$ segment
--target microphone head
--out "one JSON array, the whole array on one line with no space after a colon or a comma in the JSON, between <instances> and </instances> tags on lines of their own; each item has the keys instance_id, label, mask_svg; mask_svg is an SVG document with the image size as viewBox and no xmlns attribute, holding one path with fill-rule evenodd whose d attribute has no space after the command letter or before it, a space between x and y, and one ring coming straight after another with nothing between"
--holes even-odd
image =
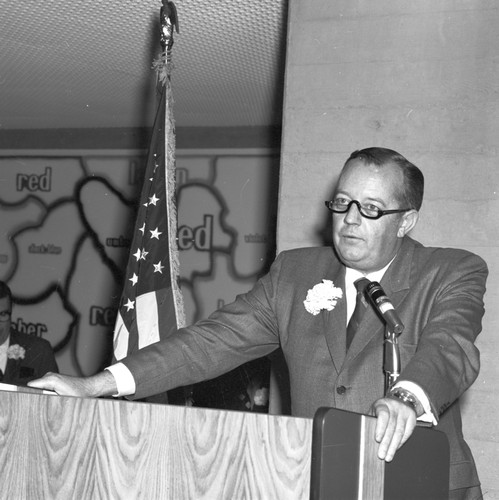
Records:
<instances>
[{"instance_id":1,"label":"microphone head","mask_svg":"<svg viewBox=\"0 0 499 500\"><path fill-rule=\"evenodd\" d=\"M382 299L384 296L388 301L388 298L385 293L383 289L379 283L375 281L370 281L372 282L369 282L365 289L368 296L376 303L376 301Z\"/></svg>"},{"instance_id":2,"label":"microphone head","mask_svg":"<svg viewBox=\"0 0 499 500\"><path fill-rule=\"evenodd\" d=\"M393 305L381 286L378 282L371 281L366 287L366 292L373 304L381 314L385 320L390 330L397 335L403 332L404 326L395 310Z\"/></svg>"}]
</instances>

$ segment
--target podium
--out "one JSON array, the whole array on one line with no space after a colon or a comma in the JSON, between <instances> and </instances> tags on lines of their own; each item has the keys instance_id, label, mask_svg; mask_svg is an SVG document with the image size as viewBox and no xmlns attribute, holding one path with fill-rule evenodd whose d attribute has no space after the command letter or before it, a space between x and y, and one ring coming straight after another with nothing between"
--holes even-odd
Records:
<instances>
[{"instance_id":1,"label":"podium","mask_svg":"<svg viewBox=\"0 0 499 500\"><path fill-rule=\"evenodd\" d=\"M152 499L192 500L201 499L305 499L309 497L312 420L249 413L153 404L106 399L88 399L29 393L0 391L0 455L1 499Z\"/></svg>"},{"instance_id":2,"label":"podium","mask_svg":"<svg viewBox=\"0 0 499 500\"><path fill-rule=\"evenodd\" d=\"M2 480L0 498L47 499L58 498L96 499L101 498L160 499L308 499L310 495L313 419L130 402L121 400L72 398L34 393L0 391L0 472Z\"/></svg>"}]
</instances>

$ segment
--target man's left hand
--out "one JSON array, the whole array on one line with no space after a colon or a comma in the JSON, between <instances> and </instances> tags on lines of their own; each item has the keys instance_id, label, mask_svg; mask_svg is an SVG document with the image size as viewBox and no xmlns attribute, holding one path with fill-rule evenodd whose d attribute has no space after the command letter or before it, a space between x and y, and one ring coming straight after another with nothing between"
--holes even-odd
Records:
<instances>
[{"instance_id":1,"label":"man's left hand","mask_svg":"<svg viewBox=\"0 0 499 500\"><path fill-rule=\"evenodd\" d=\"M416 425L416 412L407 405L394 399L382 398L373 403L373 409L377 418L375 434L375 440L379 443L378 454L378 458L390 462L393 458L396 452L407 440L413 432Z\"/></svg>"}]
</instances>

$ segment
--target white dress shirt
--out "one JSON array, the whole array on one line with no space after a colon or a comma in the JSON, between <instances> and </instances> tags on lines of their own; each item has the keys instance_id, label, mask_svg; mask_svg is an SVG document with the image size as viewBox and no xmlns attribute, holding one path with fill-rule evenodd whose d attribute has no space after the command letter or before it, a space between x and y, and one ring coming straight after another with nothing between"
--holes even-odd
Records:
<instances>
[{"instance_id":1,"label":"white dress shirt","mask_svg":"<svg viewBox=\"0 0 499 500\"><path fill-rule=\"evenodd\" d=\"M7 351L9 346L10 340L10 334L1 346L0 344L0 369L4 374L5 372L7 361Z\"/></svg>"}]
</instances>

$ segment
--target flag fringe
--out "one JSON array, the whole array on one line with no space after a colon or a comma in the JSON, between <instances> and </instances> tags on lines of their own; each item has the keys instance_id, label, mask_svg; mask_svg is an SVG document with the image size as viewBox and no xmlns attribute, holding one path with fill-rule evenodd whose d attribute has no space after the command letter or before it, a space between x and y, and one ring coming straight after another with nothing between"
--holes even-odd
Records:
<instances>
[{"instance_id":1,"label":"flag fringe","mask_svg":"<svg viewBox=\"0 0 499 500\"><path fill-rule=\"evenodd\" d=\"M173 64L171 60L171 56L170 51L166 50L161 53L157 58L153 60L152 64L152 68L157 74L158 81L165 87L169 79L173 69Z\"/></svg>"},{"instance_id":2,"label":"flag fringe","mask_svg":"<svg viewBox=\"0 0 499 500\"><path fill-rule=\"evenodd\" d=\"M177 323L178 328L185 326L185 314L183 298L179 285L180 269L179 254L177 238L177 210L175 201L176 197L176 184L175 180L176 176L175 157L175 128L172 110L173 98L169 78L164 85L165 99L165 122L164 126L165 146L165 159L166 165L174 166L171 168L166 168L165 185L167 201L169 245L170 253L170 273L176 313Z\"/></svg>"}]
</instances>

